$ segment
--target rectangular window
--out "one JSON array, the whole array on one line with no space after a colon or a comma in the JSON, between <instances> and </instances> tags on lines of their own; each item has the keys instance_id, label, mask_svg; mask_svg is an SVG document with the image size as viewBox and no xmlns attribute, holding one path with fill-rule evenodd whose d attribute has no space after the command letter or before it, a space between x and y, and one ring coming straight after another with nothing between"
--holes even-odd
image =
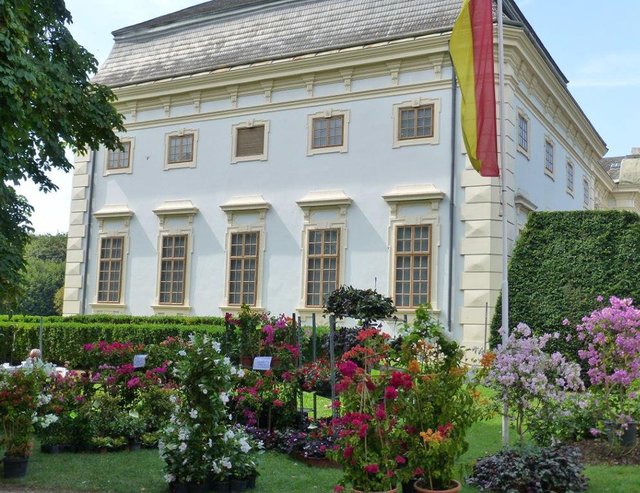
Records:
<instances>
[{"instance_id":1,"label":"rectangular window","mask_svg":"<svg viewBox=\"0 0 640 493\"><path fill-rule=\"evenodd\" d=\"M554 168L554 147L550 140L545 140L545 170L549 173L553 174Z\"/></svg>"},{"instance_id":2,"label":"rectangular window","mask_svg":"<svg viewBox=\"0 0 640 493\"><path fill-rule=\"evenodd\" d=\"M310 307L322 307L326 299L331 293L337 289L338 285L339 243L339 229L319 229L317 230L309 230L307 250L307 282L306 305Z\"/></svg>"},{"instance_id":3,"label":"rectangular window","mask_svg":"<svg viewBox=\"0 0 640 493\"><path fill-rule=\"evenodd\" d=\"M344 115L338 115L326 118L313 118L312 123L312 149L331 147L339 147L343 145Z\"/></svg>"},{"instance_id":4,"label":"rectangular window","mask_svg":"<svg viewBox=\"0 0 640 493\"><path fill-rule=\"evenodd\" d=\"M520 114L518 116L518 147L526 153L528 152L528 120L524 115Z\"/></svg>"},{"instance_id":5,"label":"rectangular window","mask_svg":"<svg viewBox=\"0 0 640 493\"><path fill-rule=\"evenodd\" d=\"M244 233L231 233L231 240L229 258L229 305L237 305L246 304L252 306L256 306L259 239L259 232L246 232Z\"/></svg>"},{"instance_id":6,"label":"rectangular window","mask_svg":"<svg viewBox=\"0 0 640 493\"><path fill-rule=\"evenodd\" d=\"M101 239L100 247L99 271L97 301L99 303L119 303L120 300L123 258L123 249L124 237L106 237Z\"/></svg>"},{"instance_id":7,"label":"rectangular window","mask_svg":"<svg viewBox=\"0 0 640 493\"><path fill-rule=\"evenodd\" d=\"M187 247L187 235L170 235L162 237L160 276L159 304L165 304L180 305L184 303Z\"/></svg>"},{"instance_id":8,"label":"rectangular window","mask_svg":"<svg viewBox=\"0 0 640 493\"><path fill-rule=\"evenodd\" d=\"M433 115L434 105L430 104L413 108L399 108L399 117L400 121L398 138L400 140L424 138L433 136Z\"/></svg>"},{"instance_id":9,"label":"rectangular window","mask_svg":"<svg viewBox=\"0 0 640 493\"><path fill-rule=\"evenodd\" d=\"M583 201L584 205L588 207L590 203L590 193L588 180L586 179L587 178L583 179Z\"/></svg>"},{"instance_id":10,"label":"rectangular window","mask_svg":"<svg viewBox=\"0 0 640 493\"><path fill-rule=\"evenodd\" d=\"M236 157L259 156L264 154L264 144L265 126L263 125L236 129Z\"/></svg>"},{"instance_id":11,"label":"rectangular window","mask_svg":"<svg viewBox=\"0 0 640 493\"><path fill-rule=\"evenodd\" d=\"M169 136L168 143L168 163L170 164L188 162L193 161L193 154L194 134L189 133L189 134Z\"/></svg>"},{"instance_id":12,"label":"rectangular window","mask_svg":"<svg viewBox=\"0 0 640 493\"><path fill-rule=\"evenodd\" d=\"M430 243L431 230L429 225L417 225L413 226L398 226L396 230L395 261L395 306L406 308L413 308L429 302L430 271L429 267L431 255Z\"/></svg>"},{"instance_id":13,"label":"rectangular window","mask_svg":"<svg viewBox=\"0 0 640 493\"><path fill-rule=\"evenodd\" d=\"M130 167L130 156L131 142L127 141L122 142L123 150L118 149L114 150L109 150L107 160L107 170L117 170L126 169Z\"/></svg>"},{"instance_id":14,"label":"rectangular window","mask_svg":"<svg viewBox=\"0 0 640 493\"><path fill-rule=\"evenodd\" d=\"M572 191L574 190L574 167L572 163L568 162L567 165L567 190Z\"/></svg>"}]
</instances>

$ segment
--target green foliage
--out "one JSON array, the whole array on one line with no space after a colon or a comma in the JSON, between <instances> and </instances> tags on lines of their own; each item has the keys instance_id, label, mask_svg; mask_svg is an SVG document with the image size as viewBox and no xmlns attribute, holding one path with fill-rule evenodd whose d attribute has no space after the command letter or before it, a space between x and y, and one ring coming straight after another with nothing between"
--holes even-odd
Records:
<instances>
[{"instance_id":1,"label":"green foliage","mask_svg":"<svg viewBox=\"0 0 640 493\"><path fill-rule=\"evenodd\" d=\"M349 317L361 320L365 325L374 320L391 317L396 311L395 307L391 298L383 296L372 289L360 289L349 286L342 286L331 293L327 299L325 307L325 312L333 315L337 318Z\"/></svg>"},{"instance_id":2,"label":"green foliage","mask_svg":"<svg viewBox=\"0 0 640 493\"><path fill-rule=\"evenodd\" d=\"M46 192L58 188L46 174L53 169L70 170L72 166L65 156L67 146L76 151L103 145L113 150L120 144L113 130L124 131L123 120L111 104L115 97L109 88L90 83L89 76L97 71L96 59L74 40L67 27L72 20L63 0L0 0L0 116L0 300L4 303L13 303L23 265L22 255L30 228L29 217L32 209L23 197L17 195L13 186L22 180L30 180Z\"/></svg>"},{"instance_id":3,"label":"green foliage","mask_svg":"<svg viewBox=\"0 0 640 493\"><path fill-rule=\"evenodd\" d=\"M509 318L511 327L522 321L532 327L535 334L561 332L561 337L548 343L551 351L558 350L576 362L579 342L574 336L569 341L565 336L572 333L571 325L564 327L561 322L566 318L574 325L598 307L597 296L601 295L607 298L612 295L640 300L640 216L634 213L621 211L573 211L569 212L542 212L532 213L515 247L509 268ZM495 347L501 340L498 330L501 325L501 312L497 309L491 325L491 344ZM502 304L499 298L497 308Z\"/></svg>"},{"instance_id":4,"label":"green foliage","mask_svg":"<svg viewBox=\"0 0 640 493\"><path fill-rule=\"evenodd\" d=\"M57 314L55 299L56 293L64 286L64 279L67 235L62 233L57 235L46 235L32 236L25 249L25 256L26 268L21 281L21 292L17 302L17 311L24 314L47 316Z\"/></svg>"},{"instance_id":5,"label":"green foliage","mask_svg":"<svg viewBox=\"0 0 640 493\"><path fill-rule=\"evenodd\" d=\"M190 333L209 333L219 340L224 332L223 324L189 324L177 317L160 323L153 323L154 317L146 317L147 323L136 319L145 319L145 317L130 317L130 322L118 321L121 323L101 321L98 315L93 323L89 321L90 316L79 317L82 321L76 321L74 316L66 320L61 317L49 317L44 319L43 328L43 340L44 358L48 361L60 363L68 362L71 367L78 368L83 360L83 345L100 341L127 341L146 344L159 343L170 336L186 338ZM16 317L12 320L8 320L0 318L0 360L18 362L24 359L31 348L39 347L39 317Z\"/></svg>"}]
</instances>

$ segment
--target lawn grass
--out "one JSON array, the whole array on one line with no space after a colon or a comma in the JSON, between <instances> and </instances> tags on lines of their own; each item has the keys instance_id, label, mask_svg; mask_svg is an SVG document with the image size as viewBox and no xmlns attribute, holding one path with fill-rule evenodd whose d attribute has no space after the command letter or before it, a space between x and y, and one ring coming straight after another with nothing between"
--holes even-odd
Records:
<instances>
[{"instance_id":1,"label":"lawn grass","mask_svg":"<svg viewBox=\"0 0 640 493\"><path fill-rule=\"evenodd\" d=\"M168 489L162 477L162 463L156 450L147 450L101 454L61 454L57 455L41 454L37 447L31 459L27 476L20 480L5 480L0 478L0 491L6 490L12 485L21 485L37 491L52 493L64 492L121 493L167 493ZM342 474L339 470L312 468L276 452L265 452L259 456L259 468L261 475L258 479L256 493L282 493L330 492ZM587 466L586 471L590 481L589 493L623 493L640 492L640 466ZM470 473L472 461L481 456L499 450L501 445L501 425L499 417L488 422L476 424L468 434L470 449L460 460L459 476ZM478 492L475 488L464 486L463 493Z\"/></svg>"}]
</instances>

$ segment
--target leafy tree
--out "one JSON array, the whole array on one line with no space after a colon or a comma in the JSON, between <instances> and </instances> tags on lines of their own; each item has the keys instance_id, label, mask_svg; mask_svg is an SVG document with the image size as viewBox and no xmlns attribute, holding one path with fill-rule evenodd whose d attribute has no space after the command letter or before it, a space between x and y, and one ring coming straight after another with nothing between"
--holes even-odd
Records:
<instances>
[{"instance_id":1,"label":"leafy tree","mask_svg":"<svg viewBox=\"0 0 640 493\"><path fill-rule=\"evenodd\" d=\"M72 20L63 0L0 0L0 303L15 303L20 272L24 267L23 252L31 231L29 219L32 209L24 197L18 195L13 187L23 180L31 180L45 192L56 190L56 186L46 174L53 169L71 170L72 165L64 155L67 145L75 152L88 148L98 148L101 144L113 150L120 145L114 131L124 131L123 119L110 103L116 98L108 87L90 83L89 76L97 71L97 60L74 40L67 27Z\"/></svg>"},{"instance_id":2,"label":"leafy tree","mask_svg":"<svg viewBox=\"0 0 640 493\"><path fill-rule=\"evenodd\" d=\"M56 235L48 235L32 236L30 242L25 248L26 269L22 279L21 292L17 302L17 312L26 315L40 315L44 316L55 315L59 313L55 300L56 294L64 284L64 278L66 254L66 233Z\"/></svg>"}]
</instances>

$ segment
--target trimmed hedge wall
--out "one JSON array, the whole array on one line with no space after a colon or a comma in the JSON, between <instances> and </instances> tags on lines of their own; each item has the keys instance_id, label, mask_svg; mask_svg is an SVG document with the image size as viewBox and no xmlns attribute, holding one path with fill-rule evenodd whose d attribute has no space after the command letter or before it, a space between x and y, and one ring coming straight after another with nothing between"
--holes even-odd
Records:
<instances>
[{"instance_id":1,"label":"trimmed hedge wall","mask_svg":"<svg viewBox=\"0 0 640 493\"><path fill-rule=\"evenodd\" d=\"M574 336L567 342L566 335L575 335L575 325L600 305L595 299L600 294L607 300L609 296L630 297L640 304L640 215L631 212L621 211L571 211L567 212L537 212L530 215L527 224L515 246L508 270L510 295L509 320L512 327L521 322L527 323L536 334L559 331L563 336L549 347L576 361L579 342ZM499 298L491 327L491 344L494 348L501 340L498 329L501 325L501 299ZM562 321L567 318L571 324L564 328Z\"/></svg>"},{"instance_id":2,"label":"trimmed hedge wall","mask_svg":"<svg viewBox=\"0 0 640 493\"><path fill-rule=\"evenodd\" d=\"M68 361L71 367L77 367L83 344L97 342L101 340L140 343L148 344L161 342L170 336L186 335L196 332L207 332L218 338L222 338L224 331L224 324L182 323L187 319L178 321L174 318L164 324L147 322L150 317L136 317L136 319L143 319L145 323L137 320L130 323L119 321L91 322L90 320L76 321L72 318L59 320L62 317L44 317L43 322L43 347L45 360L61 364ZM39 347L39 337L40 317L12 317L12 320L0 320L0 362L9 361L16 364L25 359L30 349ZM18 319L26 318L26 321Z\"/></svg>"}]
</instances>

